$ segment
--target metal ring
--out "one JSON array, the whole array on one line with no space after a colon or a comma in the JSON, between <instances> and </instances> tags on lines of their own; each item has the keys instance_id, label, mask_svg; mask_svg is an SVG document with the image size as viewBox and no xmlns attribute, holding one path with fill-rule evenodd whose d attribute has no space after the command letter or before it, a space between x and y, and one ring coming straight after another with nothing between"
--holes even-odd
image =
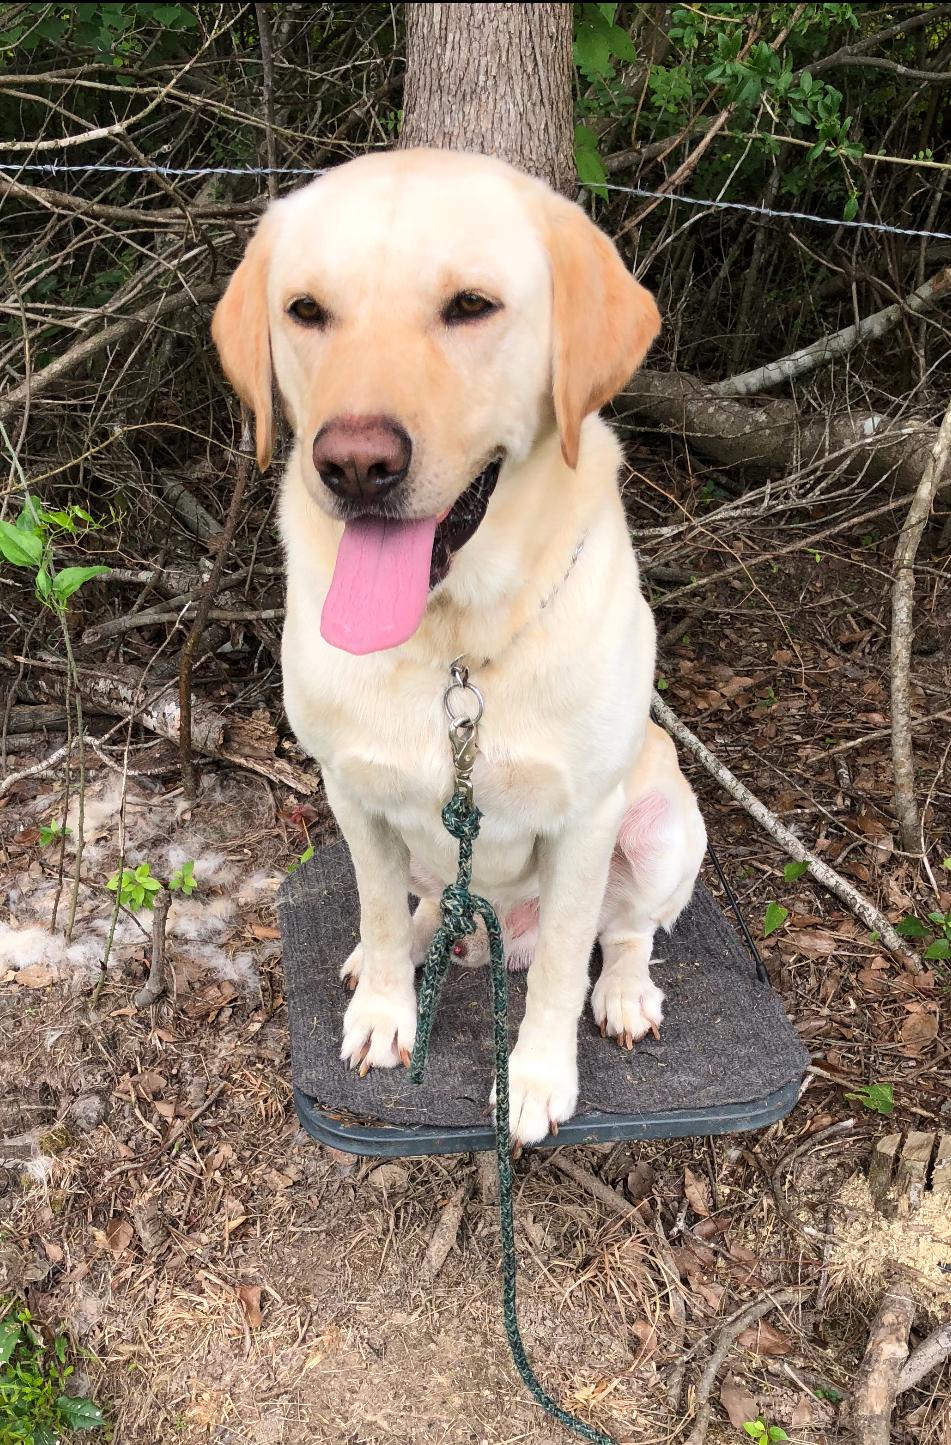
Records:
<instances>
[{"instance_id":1,"label":"metal ring","mask_svg":"<svg viewBox=\"0 0 951 1445\"><path fill-rule=\"evenodd\" d=\"M444 707L447 718L454 724L461 722L469 722L475 726L481 720L484 710L484 699L481 691L470 682L464 684L454 683L444 692ZM475 697L477 704L477 710L474 717L464 713L454 713L450 700L454 692L470 693Z\"/></svg>"}]
</instances>

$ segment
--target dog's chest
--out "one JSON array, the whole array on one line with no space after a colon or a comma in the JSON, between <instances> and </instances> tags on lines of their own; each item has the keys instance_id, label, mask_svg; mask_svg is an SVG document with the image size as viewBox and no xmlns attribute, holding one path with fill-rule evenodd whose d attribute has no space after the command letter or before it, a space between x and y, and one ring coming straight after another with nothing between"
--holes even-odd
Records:
<instances>
[{"instance_id":1,"label":"dog's chest","mask_svg":"<svg viewBox=\"0 0 951 1445\"><path fill-rule=\"evenodd\" d=\"M335 773L371 810L380 812L400 828L433 827L454 788L452 757L445 720L441 717L399 727L379 726L375 736L354 735L338 748L332 764ZM546 831L571 808L574 793L571 761L566 750L550 739L533 738L530 744L483 723L472 777L475 800L483 815L483 836L534 835Z\"/></svg>"}]
</instances>

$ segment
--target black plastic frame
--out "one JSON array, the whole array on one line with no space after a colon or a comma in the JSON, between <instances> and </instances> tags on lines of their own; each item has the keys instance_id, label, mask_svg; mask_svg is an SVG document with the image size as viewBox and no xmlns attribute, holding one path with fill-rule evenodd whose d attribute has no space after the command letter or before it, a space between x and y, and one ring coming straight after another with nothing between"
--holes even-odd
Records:
<instances>
[{"instance_id":1,"label":"black plastic frame","mask_svg":"<svg viewBox=\"0 0 951 1445\"><path fill-rule=\"evenodd\" d=\"M796 1079L758 1100L704 1108L632 1115L597 1112L578 1115L560 1125L557 1137L549 1136L535 1147L552 1148L567 1144L593 1144L625 1140L645 1141L683 1137L711 1136L763 1128L786 1116L798 1101L800 1082ZM393 1125L339 1120L326 1111L319 1102L294 1088L294 1101L300 1123L310 1137L321 1143L349 1153L389 1158L471 1152L496 1152L495 1133L490 1119L484 1125L447 1127Z\"/></svg>"}]
</instances>

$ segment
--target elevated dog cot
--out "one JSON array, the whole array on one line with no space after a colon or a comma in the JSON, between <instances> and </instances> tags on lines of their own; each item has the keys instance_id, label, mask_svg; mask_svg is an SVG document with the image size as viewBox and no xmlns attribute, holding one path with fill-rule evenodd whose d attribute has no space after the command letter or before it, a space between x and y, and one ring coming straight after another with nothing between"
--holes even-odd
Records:
<instances>
[{"instance_id":1,"label":"elevated dog cot","mask_svg":"<svg viewBox=\"0 0 951 1445\"><path fill-rule=\"evenodd\" d=\"M767 977L701 882L670 936L658 933L653 976L668 998L659 1040L649 1035L628 1052L600 1035L587 1008L580 1027L578 1113L540 1146L713 1135L763 1127L783 1117L795 1103L808 1059ZM349 997L338 970L358 939L359 904L347 846L341 841L322 847L284 883L279 900L289 1014L295 1104L302 1126L317 1141L356 1154L392 1156L495 1150L492 1120L486 1108L494 1070L488 968L453 967L444 985L433 1030L424 1082L413 1086L404 1069L373 1070L362 1080L339 1059L343 1015ZM511 1047L523 1012L526 974L509 974L509 1030ZM592 960L593 978L599 965L597 950Z\"/></svg>"}]
</instances>

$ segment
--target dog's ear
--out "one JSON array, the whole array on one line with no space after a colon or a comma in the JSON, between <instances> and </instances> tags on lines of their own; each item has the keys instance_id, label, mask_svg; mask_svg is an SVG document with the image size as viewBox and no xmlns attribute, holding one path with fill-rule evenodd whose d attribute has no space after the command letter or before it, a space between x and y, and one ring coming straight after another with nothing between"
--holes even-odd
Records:
<instances>
[{"instance_id":1,"label":"dog's ear","mask_svg":"<svg viewBox=\"0 0 951 1445\"><path fill-rule=\"evenodd\" d=\"M581 423L613 397L637 369L660 330L660 315L653 296L632 277L611 240L590 221L578 205L551 194L547 198L545 229L553 280L553 386L555 411L564 459L572 469L577 465Z\"/></svg>"},{"instance_id":2,"label":"dog's ear","mask_svg":"<svg viewBox=\"0 0 951 1445\"><path fill-rule=\"evenodd\" d=\"M244 257L234 273L214 312L211 331L225 374L244 404L253 410L255 418L257 460L262 471L269 465L272 453L273 431L272 375L267 300L267 277L274 229L266 215L249 242Z\"/></svg>"}]
</instances>

